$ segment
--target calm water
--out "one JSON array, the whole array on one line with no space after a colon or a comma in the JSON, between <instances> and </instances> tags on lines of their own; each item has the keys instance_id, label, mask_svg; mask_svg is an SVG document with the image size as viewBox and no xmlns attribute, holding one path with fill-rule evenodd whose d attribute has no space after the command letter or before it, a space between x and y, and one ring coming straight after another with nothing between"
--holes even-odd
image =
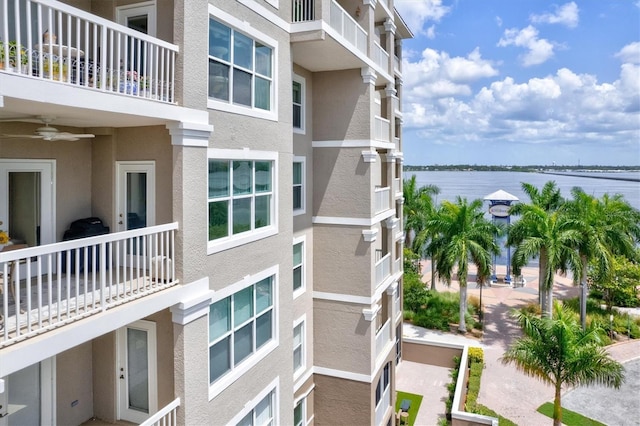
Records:
<instances>
[{"instance_id":1,"label":"calm water","mask_svg":"<svg viewBox=\"0 0 640 426\"><path fill-rule=\"evenodd\" d=\"M571 198L571 189L576 186L580 187L586 192L595 196L599 197L606 193L613 194L621 193L633 207L640 209L640 181L628 181L542 174L542 173L509 172L449 171L426 171L424 172L405 172L404 176L406 180L415 174L418 186L431 184L439 187L440 193L437 197L437 201L446 200L454 201L458 195L471 200L478 198L482 199L487 195L501 189L517 197L523 202L530 202L529 197L521 190L521 183L526 182L540 188L549 180L555 181L564 198ZM640 179L640 172L622 172L620 173L594 173L593 176L602 176L625 177Z\"/></svg>"}]
</instances>

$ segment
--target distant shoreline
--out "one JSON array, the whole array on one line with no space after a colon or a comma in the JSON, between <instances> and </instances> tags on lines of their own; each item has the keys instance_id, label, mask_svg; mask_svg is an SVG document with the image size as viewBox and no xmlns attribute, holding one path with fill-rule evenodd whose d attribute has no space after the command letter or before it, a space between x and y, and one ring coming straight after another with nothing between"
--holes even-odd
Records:
<instances>
[{"instance_id":1,"label":"distant shoreline","mask_svg":"<svg viewBox=\"0 0 640 426\"><path fill-rule=\"evenodd\" d=\"M570 176L577 177L600 179L614 180L634 182L640 182L640 178L626 177L610 176L587 175L575 173L567 173L551 172L545 171L540 173L552 175Z\"/></svg>"},{"instance_id":2,"label":"distant shoreline","mask_svg":"<svg viewBox=\"0 0 640 426\"><path fill-rule=\"evenodd\" d=\"M517 166L494 166L472 165L422 165L418 166L414 165L404 165L404 172L421 171L495 171L518 172L543 173L585 177L595 177L597 176L571 175L567 173L597 173L604 172L613 173L640 172L640 166L596 166L592 165L588 166L547 166L539 165ZM601 178L609 178L607 177L598 177Z\"/></svg>"}]
</instances>

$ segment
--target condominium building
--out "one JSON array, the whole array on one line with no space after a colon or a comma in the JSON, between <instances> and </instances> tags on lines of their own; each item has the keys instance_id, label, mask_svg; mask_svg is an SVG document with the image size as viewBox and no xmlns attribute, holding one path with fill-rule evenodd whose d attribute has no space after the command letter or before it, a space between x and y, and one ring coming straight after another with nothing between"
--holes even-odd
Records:
<instances>
[{"instance_id":1,"label":"condominium building","mask_svg":"<svg viewBox=\"0 0 640 426\"><path fill-rule=\"evenodd\" d=\"M124 421L143 424L321 425L354 424L390 425L395 423L395 368L401 358L402 218L401 68L402 40L412 36L390 0L65 0L0 0L0 409L0 425L64 425Z\"/></svg>"}]
</instances>

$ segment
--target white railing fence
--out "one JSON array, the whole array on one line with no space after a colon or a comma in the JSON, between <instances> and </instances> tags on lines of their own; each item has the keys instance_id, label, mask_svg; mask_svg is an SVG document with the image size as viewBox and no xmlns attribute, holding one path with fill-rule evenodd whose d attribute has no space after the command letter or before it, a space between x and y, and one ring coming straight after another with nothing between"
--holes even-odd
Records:
<instances>
[{"instance_id":1,"label":"white railing fence","mask_svg":"<svg viewBox=\"0 0 640 426\"><path fill-rule=\"evenodd\" d=\"M292 23L305 22L314 20L315 12L314 13L315 4L315 0L292 0Z\"/></svg>"},{"instance_id":2,"label":"white railing fence","mask_svg":"<svg viewBox=\"0 0 640 426\"><path fill-rule=\"evenodd\" d=\"M375 280L376 278L375 284L376 288L383 283L384 280L390 275L391 259L391 253L387 253L380 261L376 262L375 267Z\"/></svg>"},{"instance_id":3,"label":"white railing fence","mask_svg":"<svg viewBox=\"0 0 640 426\"><path fill-rule=\"evenodd\" d=\"M140 424L140 426L172 426L177 425L177 411L180 405L180 398L178 397L173 401L159 411L153 415L148 419Z\"/></svg>"},{"instance_id":4,"label":"white railing fence","mask_svg":"<svg viewBox=\"0 0 640 426\"><path fill-rule=\"evenodd\" d=\"M385 211L390 209L390 187L379 187L375 189L375 214Z\"/></svg>"},{"instance_id":5,"label":"white railing fence","mask_svg":"<svg viewBox=\"0 0 640 426\"><path fill-rule=\"evenodd\" d=\"M0 253L0 273L2 280L0 347L4 346L81 318L106 310L177 284L173 259L177 223L162 225L62 242Z\"/></svg>"},{"instance_id":6,"label":"white railing fence","mask_svg":"<svg viewBox=\"0 0 640 426\"><path fill-rule=\"evenodd\" d=\"M381 329L380 329L376 335L376 358L381 354L387 343L391 341L391 321L392 320L388 319Z\"/></svg>"},{"instance_id":7,"label":"white railing fence","mask_svg":"<svg viewBox=\"0 0 640 426\"><path fill-rule=\"evenodd\" d=\"M372 56L374 61L384 72L389 73L389 54L376 42L374 42L374 47Z\"/></svg>"},{"instance_id":8,"label":"white railing fence","mask_svg":"<svg viewBox=\"0 0 640 426\"><path fill-rule=\"evenodd\" d=\"M106 92L117 93L174 103L174 83L176 56L179 48L174 45L65 4L51 0L0 0L0 71L16 72L28 76Z\"/></svg>"},{"instance_id":9,"label":"white railing fence","mask_svg":"<svg viewBox=\"0 0 640 426\"><path fill-rule=\"evenodd\" d=\"M403 191L402 185L401 178L394 178L394 191L397 195L397 193L402 193Z\"/></svg>"},{"instance_id":10,"label":"white railing fence","mask_svg":"<svg viewBox=\"0 0 640 426\"><path fill-rule=\"evenodd\" d=\"M330 25L343 37L358 50L366 55L367 53L367 33L335 0L331 0L330 13Z\"/></svg>"},{"instance_id":11,"label":"white railing fence","mask_svg":"<svg viewBox=\"0 0 640 426\"><path fill-rule=\"evenodd\" d=\"M379 141L386 142L390 142L390 120L384 118L379 116L375 116L374 125L374 138Z\"/></svg>"}]
</instances>

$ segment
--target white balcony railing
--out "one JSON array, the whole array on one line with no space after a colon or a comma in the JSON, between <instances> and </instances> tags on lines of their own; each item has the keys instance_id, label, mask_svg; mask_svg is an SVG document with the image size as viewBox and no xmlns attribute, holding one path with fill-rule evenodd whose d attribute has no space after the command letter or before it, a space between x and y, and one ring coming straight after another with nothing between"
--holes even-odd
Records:
<instances>
[{"instance_id":1,"label":"white balcony railing","mask_svg":"<svg viewBox=\"0 0 640 426\"><path fill-rule=\"evenodd\" d=\"M377 332L376 337L376 358L381 355L385 347L391 340L391 321L392 320L388 319L381 329Z\"/></svg>"},{"instance_id":2,"label":"white balcony railing","mask_svg":"<svg viewBox=\"0 0 640 426\"><path fill-rule=\"evenodd\" d=\"M390 392L391 386L387 386L383 391L381 399L376 407L375 412L376 421L375 419L375 425L379 426L383 425L384 416L387 411L390 407L391 403Z\"/></svg>"},{"instance_id":3,"label":"white balcony railing","mask_svg":"<svg viewBox=\"0 0 640 426\"><path fill-rule=\"evenodd\" d=\"M306 22L314 20L314 12L315 0L292 0L292 23Z\"/></svg>"},{"instance_id":4,"label":"white balcony railing","mask_svg":"<svg viewBox=\"0 0 640 426\"><path fill-rule=\"evenodd\" d=\"M338 31L341 36L363 54L367 55L367 33L335 0L331 0L330 13L330 23L331 27Z\"/></svg>"},{"instance_id":5,"label":"white balcony railing","mask_svg":"<svg viewBox=\"0 0 640 426\"><path fill-rule=\"evenodd\" d=\"M0 56L4 58L0 71L17 73L34 78L101 91L157 100L170 103L174 103L174 78L176 58L178 47L174 45L65 4L52 0L2 0L0 4L0 47L4 54Z\"/></svg>"},{"instance_id":6,"label":"white balcony railing","mask_svg":"<svg viewBox=\"0 0 640 426\"><path fill-rule=\"evenodd\" d=\"M156 226L10 251L0 252L0 274L2 278L2 289L0 333L0 348L10 344L81 318L92 315L145 296L177 284L173 259L175 233L178 228L177 223Z\"/></svg>"},{"instance_id":7,"label":"white balcony railing","mask_svg":"<svg viewBox=\"0 0 640 426\"><path fill-rule=\"evenodd\" d=\"M177 425L177 411L180 405L180 398L176 398L175 400L170 403L148 419L140 424L140 426L172 426Z\"/></svg>"},{"instance_id":8,"label":"white balcony railing","mask_svg":"<svg viewBox=\"0 0 640 426\"><path fill-rule=\"evenodd\" d=\"M394 302L394 311L393 311L397 319L402 313L401 309L401 299L398 294L398 296L395 297Z\"/></svg>"},{"instance_id":9,"label":"white balcony railing","mask_svg":"<svg viewBox=\"0 0 640 426\"><path fill-rule=\"evenodd\" d=\"M394 54L394 72L399 73L401 72L401 69L400 64L401 64L400 60L397 55L396 57Z\"/></svg>"},{"instance_id":10,"label":"white balcony railing","mask_svg":"<svg viewBox=\"0 0 640 426\"><path fill-rule=\"evenodd\" d=\"M396 194L403 193L402 182L400 178L394 178L394 191Z\"/></svg>"},{"instance_id":11,"label":"white balcony railing","mask_svg":"<svg viewBox=\"0 0 640 426\"><path fill-rule=\"evenodd\" d=\"M374 46L372 58L377 65L382 68L382 70L388 73L389 67L389 54L376 42L374 42Z\"/></svg>"},{"instance_id":12,"label":"white balcony railing","mask_svg":"<svg viewBox=\"0 0 640 426\"><path fill-rule=\"evenodd\" d=\"M375 140L385 142L390 142L390 120L383 118L379 116L375 116L374 126L374 136Z\"/></svg>"},{"instance_id":13,"label":"white balcony railing","mask_svg":"<svg viewBox=\"0 0 640 426\"><path fill-rule=\"evenodd\" d=\"M402 272L402 259L401 257L399 258L394 260L394 267L393 271L394 273L398 273Z\"/></svg>"},{"instance_id":14,"label":"white balcony railing","mask_svg":"<svg viewBox=\"0 0 640 426\"><path fill-rule=\"evenodd\" d=\"M375 286L376 288L383 283L386 278L390 275L391 271L390 272L391 262L391 254L387 253L380 261L376 262L375 267Z\"/></svg>"},{"instance_id":15,"label":"white balcony railing","mask_svg":"<svg viewBox=\"0 0 640 426\"><path fill-rule=\"evenodd\" d=\"M381 188L375 188L375 214L377 214L390 209L390 187L383 187Z\"/></svg>"}]
</instances>

